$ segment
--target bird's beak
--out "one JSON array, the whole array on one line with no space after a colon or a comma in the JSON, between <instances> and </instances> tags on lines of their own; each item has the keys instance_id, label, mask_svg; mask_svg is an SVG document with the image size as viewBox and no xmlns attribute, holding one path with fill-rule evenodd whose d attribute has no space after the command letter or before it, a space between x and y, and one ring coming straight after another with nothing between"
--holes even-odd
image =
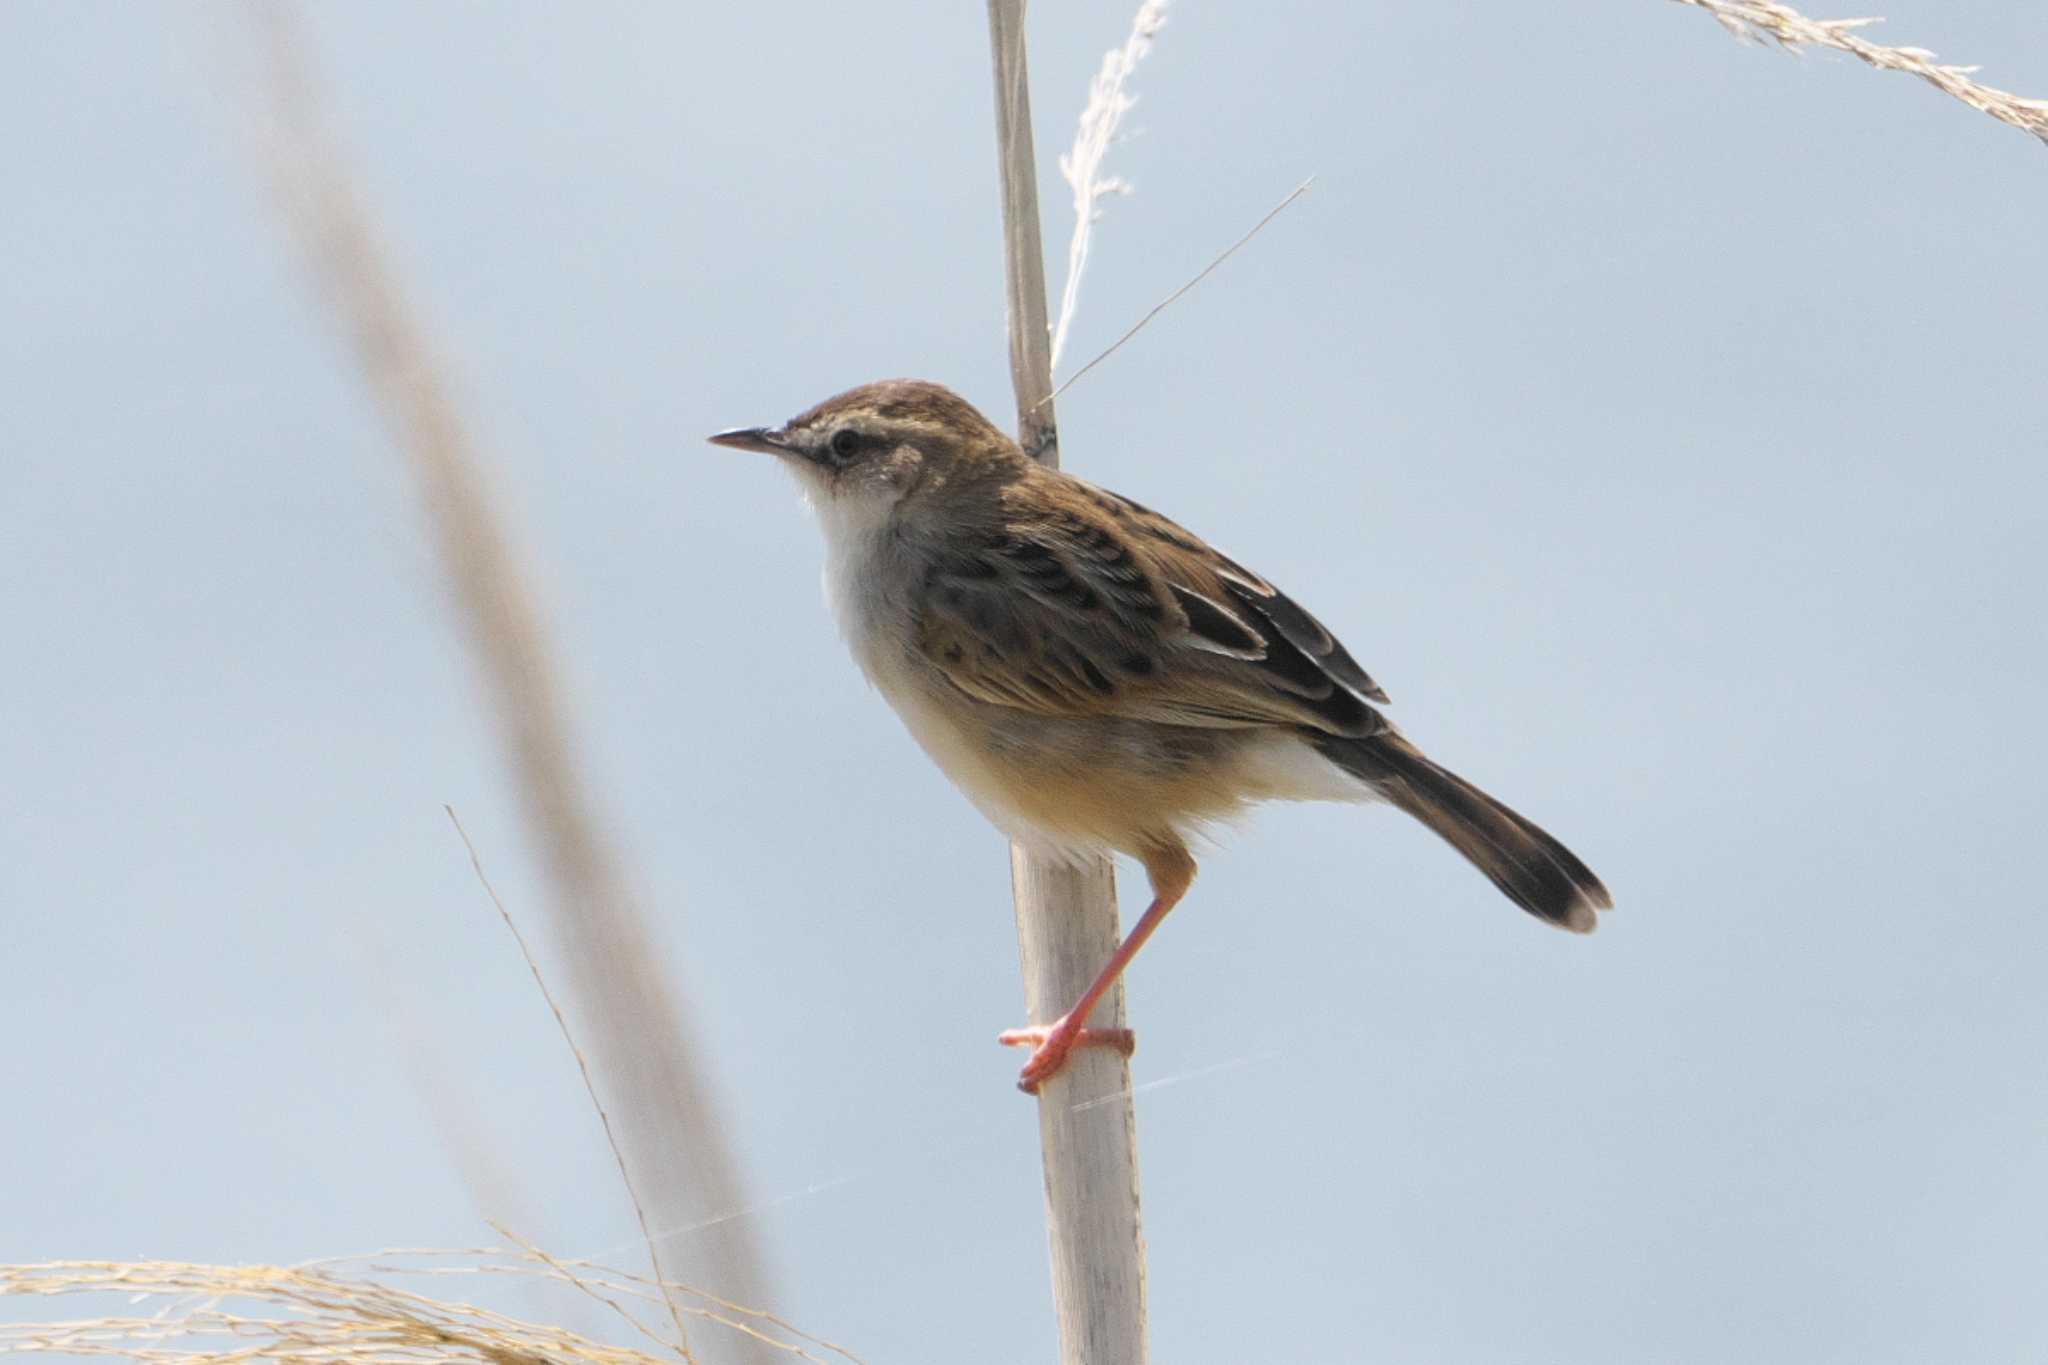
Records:
<instances>
[{"instance_id":1,"label":"bird's beak","mask_svg":"<svg viewBox=\"0 0 2048 1365\"><path fill-rule=\"evenodd\" d=\"M710 443L737 449L773 454L788 453L789 447L787 438L781 430L757 427L729 430L717 433L707 438Z\"/></svg>"}]
</instances>

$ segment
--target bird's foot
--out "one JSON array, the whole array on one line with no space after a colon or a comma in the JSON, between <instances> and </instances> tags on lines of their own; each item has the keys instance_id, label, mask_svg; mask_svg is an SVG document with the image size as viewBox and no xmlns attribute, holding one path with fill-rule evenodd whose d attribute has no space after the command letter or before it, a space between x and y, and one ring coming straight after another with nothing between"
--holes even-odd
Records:
<instances>
[{"instance_id":1,"label":"bird's foot","mask_svg":"<svg viewBox=\"0 0 2048 1365\"><path fill-rule=\"evenodd\" d=\"M999 1035L998 1042L1006 1046L1028 1046L1035 1049L1019 1075L1018 1089L1035 1095L1041 1083L1055 1074L1064 1066L1072 1049L1077 1046L1104 1046L1114 1048L1127 1058L1135 1049L1135 1034L1128 1028L1085 1028L1074 1022L1071 1014L1048 1026L1037 1026L1008 1030Z\"/></svg>"}]
</instances>

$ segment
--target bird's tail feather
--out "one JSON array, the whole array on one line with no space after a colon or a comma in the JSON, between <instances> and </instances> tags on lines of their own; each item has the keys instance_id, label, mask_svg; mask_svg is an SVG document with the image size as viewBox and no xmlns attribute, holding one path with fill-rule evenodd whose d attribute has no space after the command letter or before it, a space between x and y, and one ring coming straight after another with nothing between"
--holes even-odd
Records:
<instances>
[{"instance_id":1,"label":"bird's tail feather","mask_svg":"<svg viewBox=\"0 0 2048 1365\"><path fill-rule=\"evenodd\" d=\"M1423 755L1402 737L1389 731L1363 740L1318 734L1310 738L1320 752L1384 799L1422 822L1454 847L1518 905L1540 919L1575 932L1592 932L1598 911L1612 907L1610 896L1598 877L1556 839L1529 820Z\"/></svg>"}]
</instances>

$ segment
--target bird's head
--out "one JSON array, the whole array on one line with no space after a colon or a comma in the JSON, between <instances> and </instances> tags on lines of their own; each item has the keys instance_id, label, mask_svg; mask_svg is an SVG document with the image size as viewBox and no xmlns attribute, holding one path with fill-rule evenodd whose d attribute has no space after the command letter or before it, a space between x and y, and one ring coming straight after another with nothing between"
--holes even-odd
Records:
<instances>
[{"instance_id":1,"label":"bird's head","mask_svg":"<svg viewBox=\"0 0 2048 1365\"><path fill-rule=\"evenodd\" d=\"M915 380L889 380L864 385L824 401L778 427L742 428L709 436L713 444L774 455L795 472L812 502L821 509L851 503L883 512L908 498L924 496L977 475L993 474L1024 457L1016 444L966 401L939 384Z\"/></svg>"}]
</instances>

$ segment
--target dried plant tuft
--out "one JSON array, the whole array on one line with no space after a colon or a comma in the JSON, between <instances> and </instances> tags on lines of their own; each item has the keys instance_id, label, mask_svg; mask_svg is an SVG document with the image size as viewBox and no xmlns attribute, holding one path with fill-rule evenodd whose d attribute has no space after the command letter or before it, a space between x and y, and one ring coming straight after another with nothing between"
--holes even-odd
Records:
<instances>
[{"instance_id":1,"label":"dried plant tuft","mask_svg":"<svg viewBox=\"0 0 2048 1365\"><path fill-rule=\"evenodd\" d=\"M1937 64L1933 53L1923 48L1883 46L1858 36L1857 30L1882 21L1872 18L1815 20L1772 0L1677 0L1710 13L1727 30L1743 41L1774 42L1783 48L1818 47L1845 52L1875 68L1913 74L1965 104L2048 143L2048 100L2029 99L1970 80L1978 67Z\"/></svg>"},{"instance_id":2,"label":"dried plant tuft","mask_svg":"<svg viewBox=\"0 0 2048 1365\"><path fill-rule=\"evenodd\" d=\"M1070 244L1066 278L1052 340L1052 362L1057 366L1078 303L1080 284L1092 240L1092 225L1101 212L1097 202L1107 196L1129 193L1130 185L1120 177L1103 174L1103 166L1122 119L1137 102L1125 87L1166 22L1167 0L1142 0L1125 44L1106 53L1101 67L1091 85L1089 100L1082 111L1073 146L1058 159L1059 170L1073 192L1076 221Z\"/></svg>"},{"instance_id":3,"label":"dried plant tuft","mask_svg":"<svg viewBox=\"0 0 2048 1365\"><path fill-rule=\"evenodd\" d=\"M630 1307L660 1307L665 1293L687 1301L681 1313L816 1365L858 1358L777 1318L677 1285L664 1285L593 1263L559 1261L531 1249L487 1248L455 1252L399 1251L292 1266L225 1266L165 1261L72 1261L0 1266L0 1296L120 1296L130 1304L155 1303L154 1311L37 1322L0 1322L0 1354L109 1356L161 1365L216 1365L255 1360L292 1365L437 1365L441 1362L479 1362L483 1365L670 1365L687 1358L678 1344L657 1336ZM519 1276L564 1282L601 1303L649 1343L652 1351L612 1345L557 1327L528 1322L489 1309L405 1290L389 1282L394 1276Z\"/></svg>"}]
</instances>

